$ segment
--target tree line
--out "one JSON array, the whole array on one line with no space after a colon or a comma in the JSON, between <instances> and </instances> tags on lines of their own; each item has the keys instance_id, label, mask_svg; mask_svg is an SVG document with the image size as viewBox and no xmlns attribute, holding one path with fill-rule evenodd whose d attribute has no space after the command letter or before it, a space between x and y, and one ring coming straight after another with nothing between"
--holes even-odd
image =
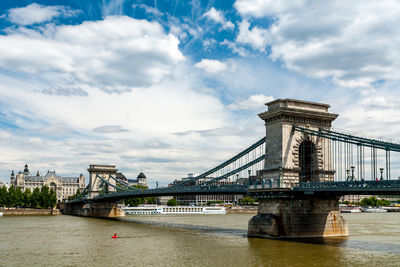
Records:
<instances>
[{"instance_id":1,"label":"tree line","mask_svg":"<svg viewBox=\"0 0 400 267\"><path fill-rule=\"evenodd\" d=\"M367 206L372 206L376 207L383 206L390 206L392 203L388 200L382 199L378 199L374 196L369 197L364 198L359 202L355 202L345 201L340 203L345 204L347 205L350 204L356 205ZM397 203L400 204L400 200L397 200Z\"/></svg>"},{"instance_id":2,"label":"tree line","mask_svg":"<svg viewBox=\"0 0 400 267\"><path fill-rule=\"evenodd\" d=\"M53 189L49 189L49 186L43 186L40 190L37 186L32 193L29 187L22 192L21 187L16 187L13 185L8 189L4 185L0 190L0 207L5 207L28 208L39 208L43 209L48 208L53 208L57 203L57 198L56 194Z\"/></svg>"},{"instance_id":3,"label":"tree line","mask_svg":"<svg viewBox=\"0 0 400 267\"><path fill-rule=\"evenodd\" d=\"M372 206L376 207L383 206L389 206L391 205L390 201L383 199L377 199L377 198L373 196L371 197L362 199L360 203L361 206Z\"/></svg>"}]
</instances>

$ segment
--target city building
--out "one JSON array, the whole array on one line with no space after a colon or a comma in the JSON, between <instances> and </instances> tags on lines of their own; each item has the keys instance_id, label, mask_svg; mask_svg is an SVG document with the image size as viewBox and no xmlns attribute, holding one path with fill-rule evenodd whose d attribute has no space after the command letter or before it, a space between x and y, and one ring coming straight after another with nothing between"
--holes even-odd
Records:
<instances>
[{"instance_id":1,"label":"city building","mask_svg":"<svg viewBox=\"0 0 400 267\"><path fill-rule=\"evenodd\" d=\"M221 201L225 203L237 203L244 196L242 195L218 194L213 195L180 195L176 196L176 199L180 205L205 205L209 202L216 201ZM207 177L188 183L188 181L194 177L194 174L188 174L188 177L183 178L179 180L176 180L168 185L169 187L178 185L186 182L185 186L191 186L198 185L211 180L215 177ZM209 185L219 185L236 184L236 182L221 180Z\"/></svg>"},{"instance_id":2,"label":"city building","mask_svg":"<svg viewBox=\"0 0 400 267\"><path fill-rule=\"evenodd\" d=\"M345 195L341 197L340 197L339 201L342 202L343 202L347 201L351 203L359 203L362 199L370 197L369 195Z\"/></svg>"},{"instance_id":3,"label":"city building","mask_svg":"<svg viewBox=\"0 0 400 267\"><path fill-rule=\"evenodd\" d=\"M36 175L31 175L28 168L28 166L26 163L23 173L21 170L16 176L13 169L10 178L10 184L21 188L22 192L23 191L28 188L33 192L34 189L37 188L41 189L45 185L54 190L56 194L58 201L66 199L70 196L75 195L78 189L81 191L86 187L85 178L81 173L79 177L66 177L58 176L55 171L49 171L43 176L37 171Z\"/></svg>"},{"instance_id":4,"label":"city building","mask_svg":"<svg viewBox=\"0 0 400 267\"><path fill-rule=\"evenodd\" d=\"M132 186L139 186L137 185L146 187L148 186L147 183L147 179L144 173L142 172L141 171L137 177L137 179L127 179L128 184Z\"/></svg>"},{"instance_id":5,"label":"city building","mask_svg":"<svg viewBox=\"0 0 400 267\"><path fill-rule=\"evenodd\" d=\"M157 204L160 205L166 205L169 200L173 198L173 196L158 196L156 199Z\"/></svg>"}]
</instances>

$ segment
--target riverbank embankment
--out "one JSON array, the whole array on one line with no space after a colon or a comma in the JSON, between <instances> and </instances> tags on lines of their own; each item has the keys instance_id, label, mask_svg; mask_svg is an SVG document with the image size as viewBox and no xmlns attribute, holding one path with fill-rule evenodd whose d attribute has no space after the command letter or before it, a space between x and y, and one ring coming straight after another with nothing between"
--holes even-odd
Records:
<instances>
[{"instance_id":1,"label":"riverbank embankment","mask_svg":"<svg viewBox=\"0 0 400 267\"><path fill-rule=\"evenodd\" d=\"M55 215L59 215L60 213L58 209L35 209L25 208L21 208L19 209L0 209L0 213L1 211L3 214L3 216L42 216Z\"/></svg>"},{"instance_id":2,"label":"riverbank embankment","mask_svg":"<svg viewBox=\"0 0 400 267\"><path fill-rule=\"evenodd\" d=\"M258 208L258 206L246 206L242 207L238 207L226 208L226 213L229 214L257 214Z\"/></svg>"}]
</instances>

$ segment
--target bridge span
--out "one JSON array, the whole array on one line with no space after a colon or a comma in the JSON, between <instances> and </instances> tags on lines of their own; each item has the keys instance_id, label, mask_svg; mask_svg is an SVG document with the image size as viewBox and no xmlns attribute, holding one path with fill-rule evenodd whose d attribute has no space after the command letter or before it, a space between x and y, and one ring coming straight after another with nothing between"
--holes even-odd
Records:
<instances>
[{"instance_id":1,"label":"bridge span","mask_svg":"<svg viewBox=\"0 0 400 267\"><path fill-rule=\"evenodd\" d=\"M112 165L90 165L89 172L90 181L84 191L74 200L67 202L63 213L84 216L109 217L124 216L123 212L118 209L118 201L129 198L140 197L214 194L234 194L251 195L259 200L258 214L249 221L248 237L271 237L282 238L348 236L347 226L339 211L339 197L345 195L400 195L400 180L391 179L391 153L400 151L400 145L396 143L332 130L331 125L338 115L328 112L330 105L290 99L279 99L266 104L269 110L258 115L266 124L266 136L262 138L236 155L213 168L197 176L174 186L163 188L140 190L116 179L116 168ZM239 176L245 177L247 173L247 182L239 184ZM220 181L227 181L221 185Z\"/></svg>"}]
</instances>

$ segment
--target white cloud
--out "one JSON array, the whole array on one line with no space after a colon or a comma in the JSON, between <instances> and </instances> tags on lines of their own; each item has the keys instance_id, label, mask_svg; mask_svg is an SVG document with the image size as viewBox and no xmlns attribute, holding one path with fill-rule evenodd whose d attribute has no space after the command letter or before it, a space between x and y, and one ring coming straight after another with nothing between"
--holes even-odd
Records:
<instances>
[{"instance_id":1,"label":"white cloud","mask_svg":"<svg viewBox=\"0 0 400 267\"><path fill-rule=\"evenodd\" d=\"M253 17L258 18L267 17L273 21L267 31L266 45L271 47L271 59L276 60L282 60L288 69L294 70L313 78L332 79L340 85L348 87L366 87L379 80L400 80L400 55L398 48L400 44L400 2L392 0L386 1L331 1L327 2L315 1L300 1L238 0L234 5L243 17L249 18ZM256 38L250 42L257 47L262 47L266 44Z\"/></svg>"},{"instance_id":2,"label":"white cloud","mask_svg":"<svg viewBox=\"0 0 400 267\"><path fill-rule=\"evenodd\" d=\"M106 91L126 91L133 87L147 87L158 82L167 75L171 74L172 68L178 63L183 61L184 57L178 48L178 39L171 34L166 34L157 22L150 22L143 20L137 20L127 17L120 17L114 16L101 21L87 21L79 25L47 27L43 32L33 31L22 32L18 30L0 37L0 50L8 52L0 54L0 67L15 71L19 71L52 79L57 76L57 84L62 76L64 83L68 84L78 82L98 85Z\"/></svg>"},{"instance_id":3,"label":"white cloud","mask_svg":"<svg viewBox=\"0 0 400 267\"><path fill-rule=\"evenodd\" d=\"M227 21L225 17L222 12L217 10L213 7L210 7L212 8L202 15L210 20L211 20L217 23L221 24L223 29L229 29L233 30L235 27L235 26L231 21Z\"/></svg>"},{"instance_id":4,"label":"white cloud","mask_svg":"<svg viewBox=\"0 0 400 267\"><path fill-rule=\"evenodd\" d=\"M219 44L221 45L225 45L233 51L233 52L238 54L243 57L247 56L249 54L246 51L246 49L237 44L237 43L229 41L227 39L223 39L225 40Z\"/></svg>"},{"instance_id":5,"label":"white cloud","mask_svg":"<svg viewBox=\"0 0 400 267\"><path fill-rule=\"evenodd\" d=\"M250 96L246 99L239 100L236 102L229 105L228 108L232 110L250 110L264 108L266 103L274 100L275 99L271 96L267 96L260 94L255 94L257 95L252 95Z\"/></svg>"},{"instance_id":6,"label":"white cloud","mask_svg":"<svg viewBox=\"0 0 400 267\"><path fill-rule=\"evenodd\" d=\"M239 33L236 38L236 42L242 44L247 44L249 45L253 48L263 52L269 41L269 35L267 30L255 26L250 29L250 24L247 20L243 20L239 25Z\"/></svg>"},{"instance_id":7,"label":"white cloud","mask_svg":"<svg viewBox=\"0 0 400 267\"><path fill-rule=\"evenodd\" d=\"M102 1L102 12L103 16L120 15L124 14L123 13L123 8L124 0L110 0L108 1Z\"/></svg>"},{"instance_id":8,"label":"white cloud","mask_svg":"<svg viewBox=\"0 0 400 267\"><path fill-rule=\"evenodd\" d=\"M197 86L202 87L201 82L188 75L193 72L190 66L182 66L174 71L173 75L146 89L135 88L130 92L122 94L110 94L90 85L79 85L88 95L84 97L78 95L48 94L38 93L41 85L31 80L21 80L0 74L0 83L1 106L5 109L3 121L10 120L17 126L17 130L7 130L0 132L0 136L11 136L6 133L12 133L12 138L0 140L1 153L0 160L4 165L0 172L9 175L9 171L28 162L32 167L41 171L51 168L64 175L76 175L84 171L90 163L117 164L118 168L131 178L142 167L153 182L156 178L160 183L165 184L173 179L192 171L201 171L228 157L235 151L241 148L239 140L248 139L248 134L244 137L232 136L228 138L221 136L198 136L194 138L178 136L172 133L190 131L204 131L217 128L229 127L232 121L230 113L222 103L215 97L196 90ZM217 147L221 146L221 150L211 156L205 156L212 151L212 146ZM228 145L233 139L237 140L234 146ZM33 135L34 139L26 138Z\"/></svg>"},{"instance_id":9,"label":"white cloud","mask_svg":"<svg viewBox=\"0 0 400 267\"><path fill-rule=\"evenodd\" d=\"M208 73L215 74L226 71L228 68L227 64L217 60L209 59L202 59L201 61L195 64L195 67L202 69L206 72Z\"/></svg>"},{"instance_id":10,"label":"white cloud","mask_svg":"<svg viewBox=\"0 0 400 267\"><path fill-rule=\"evenodd\" d=\"M68 8L63 6L45 6L33 3L25 7L19 8L13 8L8 11L8 19L13 23L21 25L29 25L41 23L49 21L56 17L61 16L71 16L77 13L72 11Z\"/></svg>"},{"instance_id":11,"label":"white cloud","mask_svg":"<svg viewBox=\"0 0 400 267\"><path fill-rule=\"evenodd\" d=\"M93 132L102 133L115 133L126 132L127 130L120 127L122 126L114 125L103 125L105 126L100 126L95 128L92 130Z\"/></svg>"},{"instance_id":12,"label":"white cloud","mask_svg":"<svg viewBox=\"0 0 400 267\"><path fill-rule=\"evenodd\" d=\"M253 17L260 18L268 16L274 16L277 14L281 14L285 12L290 9L295 10L303 5L304 1L302 0L282 0L278 1L274 0L237 0L234 5L239 12L242 16L248 16Z\"/></svg>"},{"instance_id":13,"label":"white cloud","mask_svg":"<svg viewBox=\"0 0 400 267\"><path fill-rule=\"evenodd\" d=\"M133 4L132 7L134 8L138 8L142 9L147 13L152 14L156 16L159 16L163 14L156 8L143 4Z\"/></svg>"}]
</instances>

